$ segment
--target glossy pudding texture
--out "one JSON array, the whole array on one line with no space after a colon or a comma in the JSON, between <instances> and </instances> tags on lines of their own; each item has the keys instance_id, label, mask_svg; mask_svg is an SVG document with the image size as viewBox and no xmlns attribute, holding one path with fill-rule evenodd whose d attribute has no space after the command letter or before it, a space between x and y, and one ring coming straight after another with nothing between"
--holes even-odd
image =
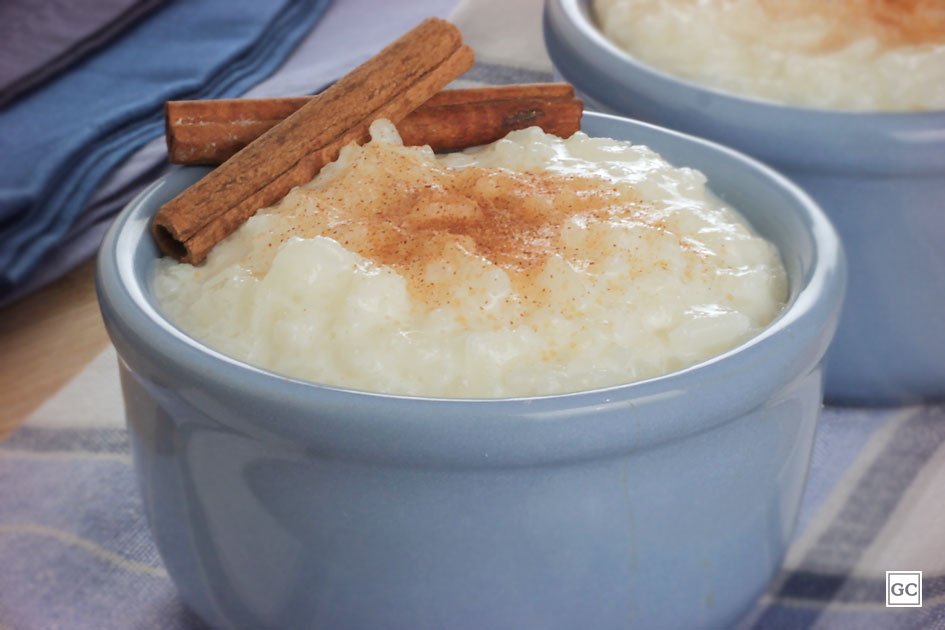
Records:
<instances>
[{"instance_id":1,"label":"glossy pudding texture","mask_svg":"<svg viewBox=\"0 0 945 630\"><path fill-rule=\"evenodd\" d=\"M278 205L262 209L196 267L166 259L158 261L154 289L165 311L184 331L221 352L279 373L324 384L371 391L433 397L514 397L552 394L621 384L681 369L733 348L765 327L784 306L786 276L776 248L752 232L745 221L711 194L700 171L672 166L646 147L577 133L566 141L533 128L512 133L494 144L448 155L436 155L427 147L405 147L387 120L372 125L372 141L363 146L350 145L310 183L292 190Z\"/></svg>"},{"instance_id":2,"label":"glossy pudding texture","mask_svg":"<svg viewBox=\"0 0 945 630\"><path fill-rule=\"evenodd\" d=\"M596 22L606 37L644 63L689 80L732 93L801 106L860 111L916 111L945 109L945 1L931 0L592 0Z\"/></svg>"}]
</instances>

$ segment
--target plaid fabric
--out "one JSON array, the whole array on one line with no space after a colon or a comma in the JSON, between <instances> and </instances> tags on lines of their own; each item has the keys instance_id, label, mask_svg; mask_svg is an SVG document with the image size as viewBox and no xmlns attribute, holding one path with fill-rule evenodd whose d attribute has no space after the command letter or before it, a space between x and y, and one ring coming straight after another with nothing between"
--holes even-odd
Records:
<instances>
[{"instance_id":1,"label":"plaid fabric","mask_svg":"<svg viewBox=\"0 0 945 630\"><path fill-rule=\"evenodd\" d=\"M945 405L881 411L827 409L821 421L799 530L780 574L765 597L743 623L743 628L945 628L945 501ZM922 608L886 608L886 571L923 571Z\"/></svg>"}]
</instances>

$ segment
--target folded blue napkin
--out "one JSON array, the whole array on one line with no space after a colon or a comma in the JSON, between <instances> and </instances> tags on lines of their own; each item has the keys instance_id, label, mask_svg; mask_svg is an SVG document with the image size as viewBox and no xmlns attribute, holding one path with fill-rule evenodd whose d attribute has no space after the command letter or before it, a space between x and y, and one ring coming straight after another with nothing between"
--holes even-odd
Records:
<instances>
[{"instance_id":1,"label":"folded blue napkin","mask_svg":"<svg viewBox=\"0 0 945 630\"><path fill-rule=\"evenodd\" d=\"M108 46L84 60L71 70L0 111L0 295L12 290L66 235L92 194L111 169L136 149L163 131L163 101L187 98L220 98L240 95L274 71L320 17L331 0L175 0Z\"/></svg>"},{"instance_id":2,"label":"folded blue napkin","mask_svg":"<svg viewBox=\"0 0 945 630\"><path fill-rule=\"evenodd\" d=\"M106 45L147 14L166 2L166 0L73 0L66 2L59 0L4 0L0 5L0 108L71 66L86 55Z\"/></svg>"}]
</instances>

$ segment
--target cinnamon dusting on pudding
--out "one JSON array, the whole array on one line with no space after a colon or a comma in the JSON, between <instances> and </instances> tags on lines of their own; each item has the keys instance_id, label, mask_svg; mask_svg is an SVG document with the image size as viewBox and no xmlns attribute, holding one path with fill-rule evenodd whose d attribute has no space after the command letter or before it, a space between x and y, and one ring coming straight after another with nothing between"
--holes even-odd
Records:
<instances>
[{"instance_id":1,"label":"cinnamon dusting on pudding","mask_svg":"<svg viewBox=\"0 0 945 630\"><path fill-rule=\"evenodd\" d=\"M273 210L286 213L286 204L293 208L291 232L284 235L305 238L328 237L377 264L392 267L405 275L411 293L429 303L441 303L453 284L451 279L431 283L427 270L432 265L465 254L481 258L507 272L517 292L528 295L529 300L541 299L541 293L532 286L536 274L544 269L550 257L559 255L573 265L585 266L612 253L613 246L601 239L585 239L579 248L570 247L561 237L569 224L586 226L595 222L618 221L642 224L666 238L667 232L648 206L625 187L620 191L605 179L545 172L515 172L507 169L472 166L458 170L426 161L415 152L394 144L372 143L364 146L345 171L330 180L329 184L301 188ZM698 259L698 253L681 240L679 246Z\"/></svg>"},{"instance_id":2,"label":"cinnamon dusting on pudding","mask_svg":"<svg viewBox=\"0 0 945 630\"><path fill-rule=\"evenodd\" d=\"M945 43L945 2L937 0L760 0L763 7L772 19L796 20L820 17L832 26L816 47L824 51L840 48L863 36L872 36L885 47L911 46L925 44Z\"/></svg>"}]
</instances>

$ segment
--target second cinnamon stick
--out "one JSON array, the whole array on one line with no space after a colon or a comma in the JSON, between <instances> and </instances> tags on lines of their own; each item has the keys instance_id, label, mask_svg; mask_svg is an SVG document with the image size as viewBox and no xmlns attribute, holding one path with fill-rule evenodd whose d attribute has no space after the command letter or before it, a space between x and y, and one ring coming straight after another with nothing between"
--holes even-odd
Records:
<instances>
[{"instance_id":1,"label":"second cinnamon stick","mask_svg":"<svg viewBox=\"0 0 945 630\"><path fill-rule=\"evenodd\" d=\"M579 130L582 111L581 101L575 98L573 87L566 83L549 83L443 90L397 124L405 145L429 145L436 151L450 151L495 141L513 130L535 125L552 134L567 137ZM171 163L218 165L310 101L314 97L286 97L282 98L187 101L171 101L165 104L168 152Z\"/></svg>"}]
</instances>

